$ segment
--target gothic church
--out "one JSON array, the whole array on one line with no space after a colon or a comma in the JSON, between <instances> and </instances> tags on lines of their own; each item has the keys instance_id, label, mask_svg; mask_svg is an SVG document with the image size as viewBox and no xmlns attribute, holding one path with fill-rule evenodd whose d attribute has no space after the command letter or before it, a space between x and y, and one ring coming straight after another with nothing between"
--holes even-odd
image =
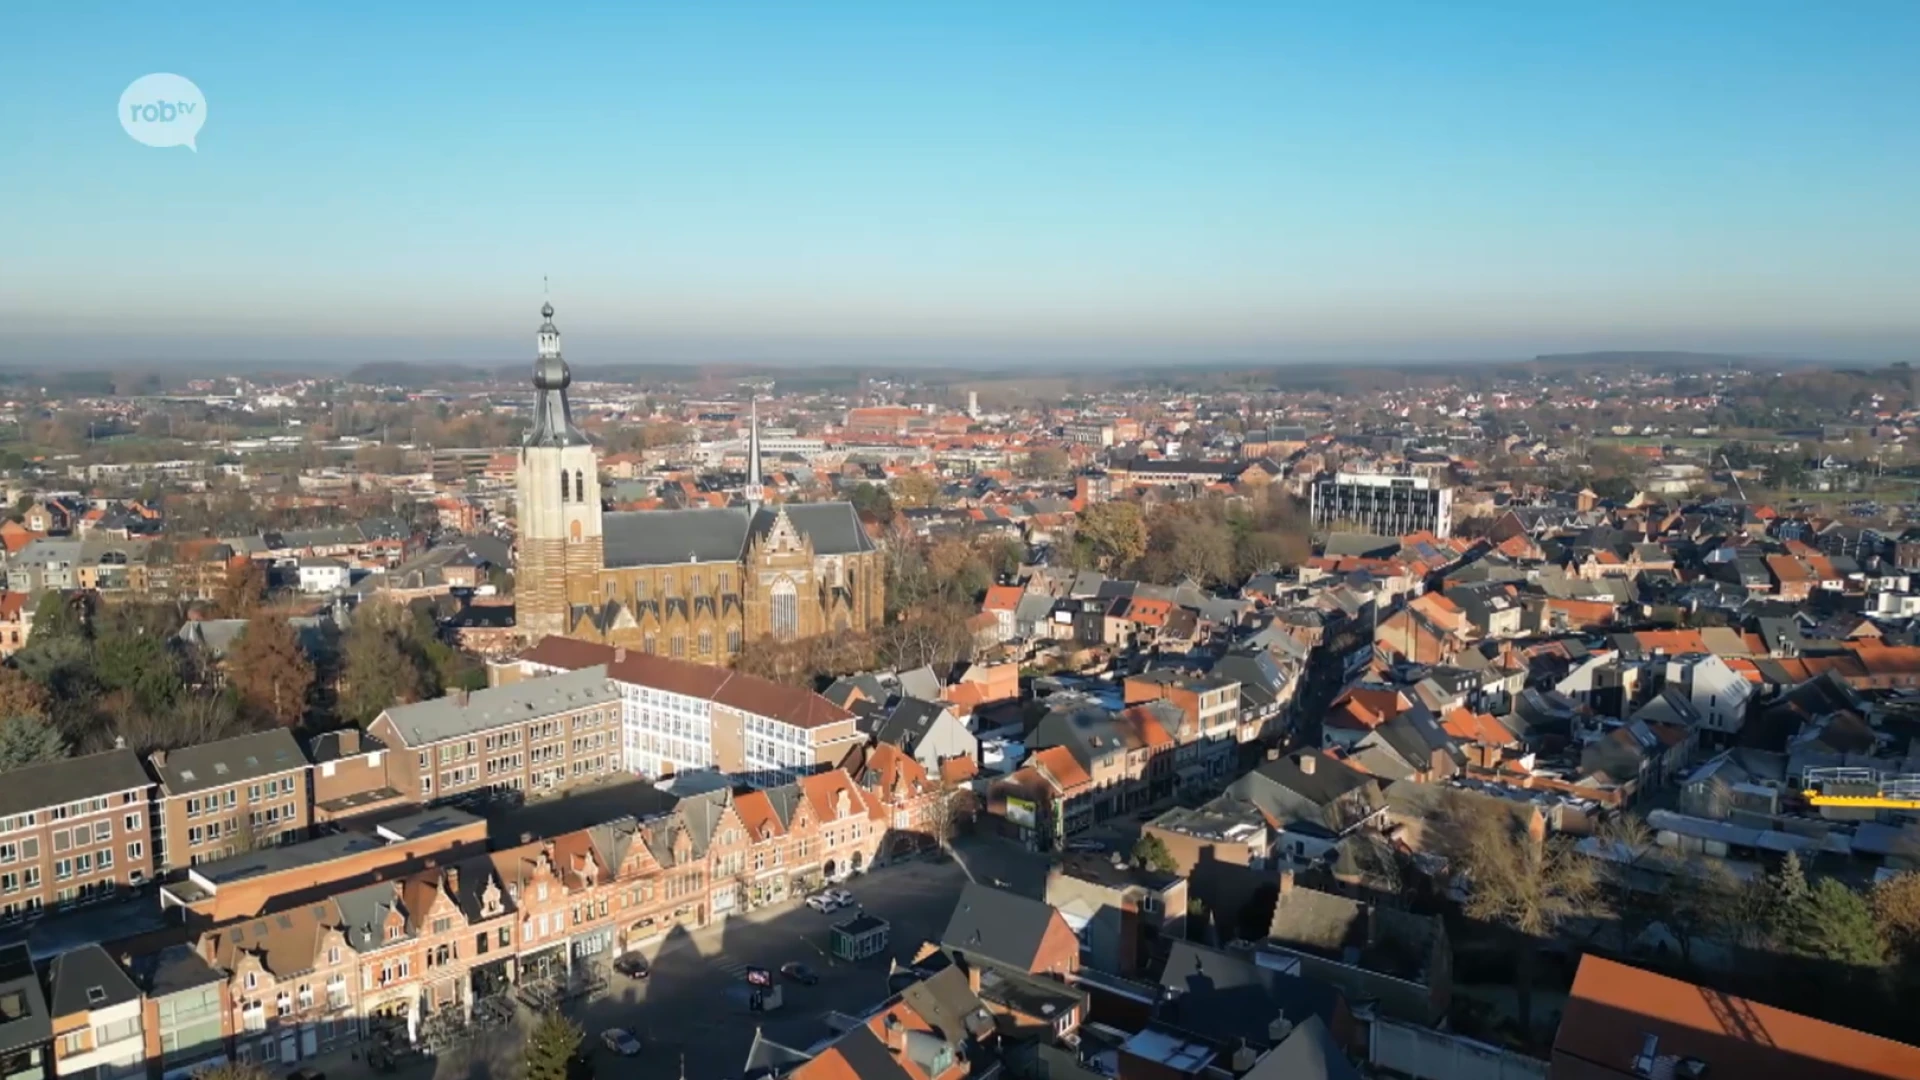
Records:
<instances>
[{"instance_id":1,"label":"gothic church","mask_svg":"<svg viewBox=\"0 0 1920 1080\"><path fill-rule=\"evenodd\" d=\"M782 640L879 626L884 614L884 571L880 556L850 502L763 505L757 412L749 436L749 473L744 504L720 508L619 512L603 511L596 449L571 418L567 390L571 380L548 303L538 332L533 425L520 449L517 480L516 619L532 641L553 633L708 664L729 664L747 641L770 635Z\"/></svg>"}]
</instances>

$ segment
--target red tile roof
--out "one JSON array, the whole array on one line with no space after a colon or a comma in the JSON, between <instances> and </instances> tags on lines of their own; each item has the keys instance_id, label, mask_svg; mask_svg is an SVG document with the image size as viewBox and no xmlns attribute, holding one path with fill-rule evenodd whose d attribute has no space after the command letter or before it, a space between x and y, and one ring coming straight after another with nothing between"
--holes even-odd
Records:
<instances>
[{"instance_id":1,"label":"red tile roof","mask_svg":"<svg viewBox=\"0 0 1920 1080\"><path fill-rule=\"evenodd\" d=\"M1657 1058L1692 1058L1705 1063L1709 1077L1792 1077L1796 1080L1866 1080L1870 1078L1920 1078L1920 1049L1588 954L1582 960L1554 1042L1550 1075L1556 1080L1596 1080L1635 1076L1634 1061L1650 1037Z\"/></svg>"}]
</instances>

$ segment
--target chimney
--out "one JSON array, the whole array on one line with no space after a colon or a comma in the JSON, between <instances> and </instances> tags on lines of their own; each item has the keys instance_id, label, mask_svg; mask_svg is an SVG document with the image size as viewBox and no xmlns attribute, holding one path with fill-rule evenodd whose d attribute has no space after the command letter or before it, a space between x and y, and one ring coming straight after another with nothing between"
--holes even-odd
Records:
<instances>
[{"instance_id":1,"label":"chimney","mask_svg":"<svg viewBox=\"0 0 1920 1080\"><path fill-rule=\"evenodd\" d=\"M450 895L457 896L459 892L459 872L457 867L446 867L445 876L446 892Z\"/></svg>"},{"instance_id":2,"label":"chimney","mask_svg":"<svg viewBox=\"0 0 1920 1080\"><path fill-rule=\"evenodd\" d=\"M1267 748L1265 758L1270 761L1278 760L1280 756L1280 749L1276 746Z\"/></svg>"},{"instance_id":3,"label":"chimney","mask_svg":"<svg viewBox=\"0 0 1920 1080\"><path fill-rule=\"evenodd\" d=\"M459 707L464 708L468 706L470 697L468 690L462 688L454 691L454 695L456 703Z\"/></svg>"},{"instance_id":4,"label":"chimney","mask_svg":"<svg viewBox=\"0 0 1920 1080\"><path fill-rule=\"evenodd\" d=\"M896 1014L889 1012L886 1017L884 1023L887 1044L890 1050L896 1054L904 1053L906 1037L905 1027Z\"/></svg>"},{"instance_id":5,"label":"chimney","mask_svg":"<svg viewBox=\"0 0 1920 1080\"><path fill-rule=\"evenodd\" d=\"M614 657L614 664L624 664L627 657L627 650L623 645L615 648Z\"/></svg>"},{"instance_id":6,"label":"chimney","mask_svg":"<svg viewBox=\"0 0 1920 1080\"><path fill-rule=\"evenodd\" d=\"M1314 775L1316 766L1316 756L1308 754L1302 754L1298 761L1298 767L1302 773L1309 776Z\"/></svg>"},{"instance_id":7,"label":"chimney","mask_svg":"<svg viewBox=\"0 0 1920 1080\"><path fill-rule=\"evenodd\" d=\"M156 749L150 753L149 759L153 767L157 770L162 770L166 767L167 757L167 752L163 749Z\"/></svg>"}]
</instances>

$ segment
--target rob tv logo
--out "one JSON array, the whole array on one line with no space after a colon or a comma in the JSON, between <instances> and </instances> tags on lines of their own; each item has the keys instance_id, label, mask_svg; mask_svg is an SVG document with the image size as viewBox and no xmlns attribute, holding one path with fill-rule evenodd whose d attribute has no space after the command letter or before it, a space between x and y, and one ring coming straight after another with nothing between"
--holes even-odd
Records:
<instances>
[{"instance_id":1,"label":"rob tv logo","mask_svg":"<svg viewBox=\"0 0 1920 1080\"><path fill-rule=\"evenodd\" d=\"M157 73L141 77L129 85L120 97L118 116L121 126L135 140L149 146L162 148L184 146L197 153L196 138L207 119L207 105L203 94L192 81L175 74Z\"/></svg>"}]
</instances>

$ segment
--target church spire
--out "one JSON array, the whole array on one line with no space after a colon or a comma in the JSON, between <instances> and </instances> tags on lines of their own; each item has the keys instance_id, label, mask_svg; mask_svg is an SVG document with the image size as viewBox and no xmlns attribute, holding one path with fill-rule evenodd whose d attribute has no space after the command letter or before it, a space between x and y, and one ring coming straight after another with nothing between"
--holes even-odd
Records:
<instances>
[{"instance_id":1,"label":"church spire","mask_svg":"<svg viewBox=\"0 0 1920 1080\"><path fill-rule=\"evenodd\" d=\"M540 308L543 321L537 332L537 352L533 376L535 396L533 425L524 441L524 445L553 447L588 444L590 440L571 420L567 389L571 381L570 371L561 354L560 334L553 322L554 309L549 300Z\"/></svg>"},{"instance_id":2,"label":"church spire","mask_svg":"<svg viewBox=\"0 0 1920 1080\"><path fill-rule=\"evenodd\" d=\"M764 494L761 467L761 452L760 435L757 418L757 389L750 395L750 428L747 455L747 478L745 496L751 510L757 511Z\"/></svg>"}]
</instances>

